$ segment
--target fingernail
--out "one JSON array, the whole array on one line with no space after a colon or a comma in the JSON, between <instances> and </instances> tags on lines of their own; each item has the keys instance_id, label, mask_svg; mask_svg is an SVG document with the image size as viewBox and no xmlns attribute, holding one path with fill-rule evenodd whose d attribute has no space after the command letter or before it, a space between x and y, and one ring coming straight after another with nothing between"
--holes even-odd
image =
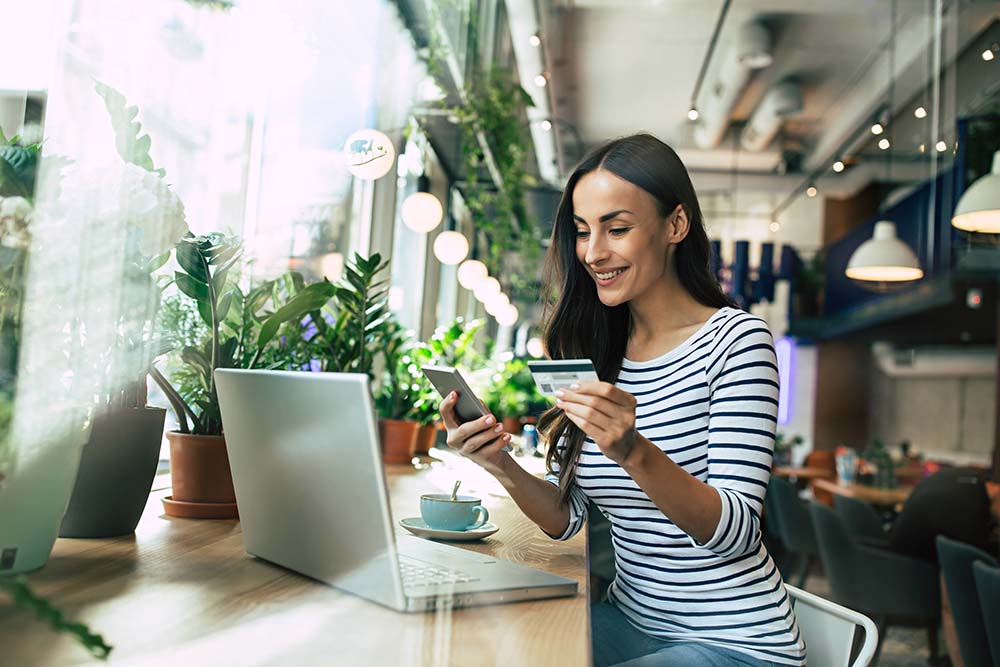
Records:
<instances>
[{"instance_id":1,"label":"fingernail","mask_svg":"<svg viewBox=\"0 0 1000 667\"><path fill-rule=\"evenodd\" d=\"M576 390L580 388L580 385L576 383L575 383L570 386L570 387L572 390Z\"/></svg>"},{"instance_id":2,"label":"fingernail","mask_svg":"<svg viewBox=\"0 0 1000 667\"><path fill-rule=\"evenodd\" d=\"M563 401L559 399L556 400L556 405L559 406L563 405Z\"/></svg>"},{"instance_id":3,"label":"fingernail","mask_svg":"<svg viewBox=\"0 0 1000 667\"><path fill-rule=\"evenodd\" d=\"M511 434L507 434L502 437L503 441L508 442L509 442L511 438Z\"/></svg>"},{"instance_id":4,"label":"fingernail","mask_svg":"<svg viewBox=\"0 0 1000 667\"><path fill-rule=\"evenodd\" d=\"M457 395L455 391L451 391L448 396L449 399L454 399L456 396Z\"/></svg>"},{"instance_id":5,"label":"fingernail","mask_svg":"<svg viewBox=\"0 0 1000 667\"><path fill-rule=\"evenodd\" d=\"M485 421L486 424L489 425L495 422L493 416L488 416Z\"/></svg>"},{"instance_id":6,"label":"fingernail","mask_svg":"<svg viewBox=\"0 0 1000 667\"><path fill-rule=\"evenodd\" d=\"M555 392L555 396L560 397L564 396L564 394L563 390L558 390Z\"/></svg>"},{"instance_id":7,"label":"fingernail","mask_svg":"<svg viewBox=\"0 0 1000 667\"><path fill-rule=\"evenodd\" d=\"M503 430L503 426L502 424L498 424L494 429L494 432L499 433Z\"/></svg>"}]
</instances>

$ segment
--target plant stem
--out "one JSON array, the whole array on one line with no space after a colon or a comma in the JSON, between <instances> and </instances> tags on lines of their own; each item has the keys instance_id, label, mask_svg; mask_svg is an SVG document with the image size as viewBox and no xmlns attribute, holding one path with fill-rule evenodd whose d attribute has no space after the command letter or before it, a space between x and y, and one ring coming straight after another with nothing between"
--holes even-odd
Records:
<instances>
[{"instance_id":1,"label":"plant stem","mask_svg":"<svg viewBox=\"0 0 1000 667\"><path fill-rule=\"evenodd\" d=\"M188 426L186 415L189 415L194 425L195 431L201 431L201 423L193 411L186 403L177 391L163 375L158 370L155 366L151 366L150 373L157 385L163 390L175 413L178 419L179 431L186 434L191 433Z\"/></svg>"}]
</instances>

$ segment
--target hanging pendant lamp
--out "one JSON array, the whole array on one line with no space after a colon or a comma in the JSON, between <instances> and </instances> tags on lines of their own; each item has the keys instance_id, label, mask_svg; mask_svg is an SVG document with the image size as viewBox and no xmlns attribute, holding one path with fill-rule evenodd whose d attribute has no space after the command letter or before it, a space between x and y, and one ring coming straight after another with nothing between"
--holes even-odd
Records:
<instances>
[{"instance_id":1,"label":"hanging pendant lamp","mask_svg":"<svg viewBox=\"0 0 1000 667\"><path fill-rule=\"evenodd\" d=\"M875 223L872 238L862 243L852 254L845 270L845 275L868 289L883 291L899 288L910 282L923 278L924 274L918 258L911 248L897 237L896 223L883 219ZM896 0L892 4L890 39L888 48L889 76L888 99L888 129L890 134L894 126L892 119L894 95L896 13ZM892 152L887 155L886 169L887 183L891 182Z\"/></svg>"},{"instance_id":2,"label":"hanging pendant lamp","mask_svg":"<svg viewBox=\"0 0 1000 667\"><path fill-rule=\"evenodd\" d=\"M955 210L952 220L952 226L965 231L996 234L1000 233L1000 150L994 153L991 173L983 176L976 180L962 195Z\"/></svg>"}]
</instances>

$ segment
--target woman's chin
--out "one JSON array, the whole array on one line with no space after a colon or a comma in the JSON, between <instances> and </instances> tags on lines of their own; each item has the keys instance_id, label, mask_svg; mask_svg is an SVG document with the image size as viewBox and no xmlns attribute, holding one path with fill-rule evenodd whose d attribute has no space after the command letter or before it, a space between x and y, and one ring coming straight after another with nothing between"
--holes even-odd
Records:
<instances>
[{"instance_id":1,"label":"woman's chin","mask_svg":"<svg viewBox=\"0 0 1000 667\"><path fill-rule=\"evenodd\" d=\"M598 299L607 307L614 307L622 304L625 300L617 290L609 292L604 290L598 289Z\"/></svg>"}]
</instances>

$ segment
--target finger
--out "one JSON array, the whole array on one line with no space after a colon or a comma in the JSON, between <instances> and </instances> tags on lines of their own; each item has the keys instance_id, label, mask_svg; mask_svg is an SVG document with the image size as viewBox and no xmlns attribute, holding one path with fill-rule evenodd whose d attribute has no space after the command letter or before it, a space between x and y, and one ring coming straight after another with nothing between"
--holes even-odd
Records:
<instances>
[{"instance_id":1,"label":"finger","mask_svg":"<svg viewBox=\"0 0 1000 667\"><path fill-rule=\"evenodd\" d=\"M586 423L590 426L584 429L590 435L595 429L603 432L608 431L611 425L611 420L605 415L587 406L575 403L566 403L560 404L557 400L557 404L579 427L584 428L576 419Z\"/></svg>"},{"instance_id":2,"label":"finger","mask_svg":"<svg viewBox=\"0 0 1000 667\"><path fill-rule=\"evenodd\" d=\"M587 435L596 441L606 433L594 424L581 417L569 412L565 412L567 418L582 430Z\"/></svg>"},{"instance_id":3,"label":"finger","mask_svg":"<svg viewBox=\"0 0 1000 667\"><path fill-rule=\"evenodd\" d=\"M459 428L459 424L453 408L457 402L457 393L452 390L439 405L439 413L447 429L452 430Z\"/></svg>"},{"instance_id":4,"label":"finger","mask_svg":"<svg viewBox=\"0 0 1000 667\"><path fill-rule=\"evenodd\" d=\"M588 407L600 413L608 419L612 419L614 415L620 411L622 406L616 404L601 396L585 394L566 389L562 389L555 392L557 399L557 405L562 406L560 402L580 405Z\"/></svg>"},{"instance_id":5,"label":"finger","mask_svg":"<svg viewBox=\"0 0 1000 667\"><path fill-rule=\"evenodd\" d=\"M511 435L507 433L498 434L493 431L469 440L459 451L462 455L467 456L474 454L486 454L490 452L492 448L501 448L507 445L510 441Z\"/></svg>"},{"instance_id":6,"label":"finger","mask_svg":"<svg viewBox=\"0 0 1000 667\"><path fill-rule=\"evenodd\" d=\"M570 389L582 394L603 397L620 406L627 407L634 407L636 403L635 397L627 391L621 389L613 384L605 382L587 381L583 381L571 385Z\"/></svg>"},{"instance_id":7,"label":"finger","mask_svg":"<svg viewBox=\"0 0 1000 667\"><path fill-rule=\"evenodd\" d=\"M461 450L469 453L473 452L504 434L503 427L500 423L481 431L474 435L467 438L462 441Z\"/></svg>"},{"instance_id":8,"label":"finger","mask_svg":"<svg viewBox=\"0 0 1000 667\"><path fill-rule=\"evenodd\" d=\"M464 441L488 429L493 428L496 423L495 416L488 414L477 419L460 425L455 432L456 438Z\"/></svg>"}]
</instances>

